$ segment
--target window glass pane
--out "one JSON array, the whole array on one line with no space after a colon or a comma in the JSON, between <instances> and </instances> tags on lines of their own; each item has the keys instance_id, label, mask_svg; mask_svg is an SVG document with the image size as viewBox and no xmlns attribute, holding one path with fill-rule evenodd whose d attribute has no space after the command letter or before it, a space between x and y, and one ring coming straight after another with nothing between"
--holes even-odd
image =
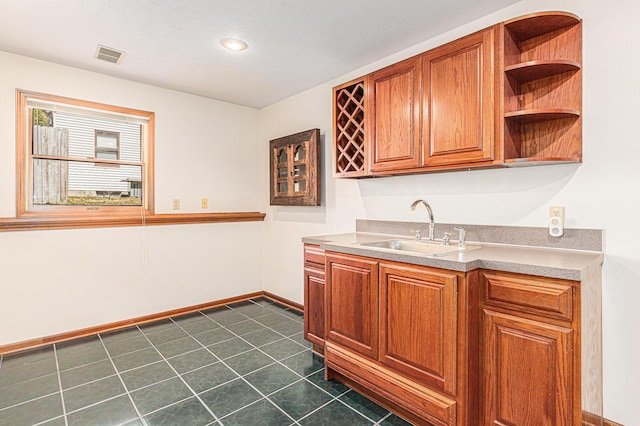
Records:
<instances>
[{"instance_id":1,"label":"window glass pane","mask_svg":"<svg viewBox=\"0 0 640 426\"><path fill-rule=\"evenodd\" d=\"M142 170L141 166L120 165L119 167L95 167L97 163L33 159L33 205L70 205L87 206L142 205Z\"/></svg>"},{"instance_id":2,"label":"window glass pane","mask_svg":"<svg viewBox=\"0 0 640 426\"><path fill-rule=\"evenodd\" d=\"M97 159L116 160L118 159L117 151L97 151L96 153L96 157Z\"/></svg>"},{"instance_id":3,"label":"window glass pane","mask_svg":"<svg viewBox=\"0 0 640 426\"><path fill-rule=\"evenodd\" d=\"M96 132L96 148L108 148L116 150L118 149L118 133Z\"/></svg>"},{"instance_id":4,"label":"window glass pane","mask_svg":"<svg viewBox=\"0 0 640 426\"><path fill-rule=\"evenodd\" d=\"M53 111L53 118L54 128L67 129L69 134L68 147L68 156L82 158L94 158L97 142L97 147L117 150L119 148L120 154L119 159L123 161L141 161L142 126L138 123L134 123L112 119L62 111ZM118 133L120 145L118 145Z\"/></svg>"}]
</instances>

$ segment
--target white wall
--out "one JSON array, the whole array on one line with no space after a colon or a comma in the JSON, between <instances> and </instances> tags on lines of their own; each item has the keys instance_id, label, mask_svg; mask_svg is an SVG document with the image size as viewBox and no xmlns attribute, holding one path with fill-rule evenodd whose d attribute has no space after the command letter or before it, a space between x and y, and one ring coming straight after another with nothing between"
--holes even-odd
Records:
<instances>
[{"instance_id":1,"label":"white wall","mask_svg":"<svg viewBox=\"0 0 640 426\"><path fill-rule=\"evenodd\" d=\"M640 302L640 256L637 249L640 232L637 219L640 206L640 166L640 106L638 99L640 84L637 74L640 62L635 50L640 44L640 30L636 22L640 7L634 0L603 2L596 0L525 0L510 7L418 45L261 110L259 117L259 141L261 188L261 209L268 212L264 228L264 271L265 289L298 302L303 300L302 246L300 240L304 236L354 231L356 218L414 221L426 219L425 212L409 215L408 206L415 198L426 198L433 208L436 220L445 223L545 226L549 205L566 206L566 227L606 229L606 255L603 274L604 380L605 417L629 425L640 425L640 317L637 306ZM567 10L582 16L584 24L583 164L433 174L360 180L332 179L331 87L384 66L504 20L540 10ZM320 128L323 139L322 207L269 207L268 140L314 127Z\"/></svg>"},{"instance_id":2,"label":"white wall","mask_svg":"<svg viewBox=\"0 0 640 426\"><path fill-rule=\"evenodd\" d=\"M75 230L0 232L0 345L164 311L262 290L261 264L262 222L182 225ZM156 213L171 213L172 198L181 198L182 212L223 211L259 211L256 141L258 110L243 107L0 52L0 217L15 217L15 89L19 88L156 112L155 153ZM209 197L209 210L200 209L201 197Z\"/></svg>"}]
</instances>

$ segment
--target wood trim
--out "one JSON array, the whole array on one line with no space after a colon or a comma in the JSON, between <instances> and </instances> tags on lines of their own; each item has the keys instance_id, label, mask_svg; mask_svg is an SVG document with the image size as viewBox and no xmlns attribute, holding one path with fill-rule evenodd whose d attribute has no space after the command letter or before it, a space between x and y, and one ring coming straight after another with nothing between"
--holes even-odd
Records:
<instances>
[{"instance_id":1,"label":"wood trim","mask_svg":"<svg viewBox=\"0 0 640 426\"><path fill-rule=\"evenodd\" d=\"M146 215L154 215L154 149L155 113L146 111L59 96L16 89L16 214L18 218L29 217L37 215L43 218L64 215L83 219L88 216L92 218L98 216L118 216L126 218L135 214L143 207ZM99 211L84 209L77 206L33 206L30 194L32 174L32 144L28 143L28 129L31 125L32 118L30 114L25 114L29 99L36 99L100 111L105 111L117 114L140 117L146 121L145 125L147 129L142 135L144 139L141 144L141 154L144 160L140 165L144 183L143 192L143 206L132 208L127 207L101 206ZM93 163L104 164L112 164L112 162L96 159ZM42 158L49 157L50 159L63 158L54 156L38 156ZM2 219L0 219L0 230L2 230Z\"/></svg>"},{"instance_id":2,"label":"wood trim","mask_svg":"<svg viewBox=\"0 0 640 426\"><path fill-rule=\"evenodd\" d=\"M591 413L586 411L582 411L582 426L624 426L623 424L612 421L602 417L599 415Z\"/></svg>"},{"instance_id":3,"label":"wood trim","mask_svg":"<svg viewBox=\"0 0 640 426\"><path fill-rule=\"evenodd\" d=\"M263 221L267 214L258 212L224 212L222 213L196 213L174 214L163 214L124 216L63 217L44 217L37 215L18 218L0 218L0 232L7 231L28 231L35 230L58 229L93 228L157 225L195 224L202 223L235 222Z\"/></svg>"},{"instance_id":4,"label":"wood trim","mask_svg":"<svg viewBox=\"0 0 640 426\"><path fill-rule=\"evenodd\" d=\"M127 327L146 323L163 319L187 314L220 306L256 298L263 297L296 310L302 311L302 305L271 293L263 291L222 299L205 303L138 317L82 329L9 344L0 346L0 355L2 355L52 344L114 330Z\"/></svg>"},{"instance_id":5,"label":"wood trim","mask_svg":"<svg viewBox=\"0 0 640 426\"><path fill-rule=\"evenodd\" d=\"M300 312L304 312L304 306L301 304L292 301L282 297L266 291L262 292L262 296L266 298Z\"/></svg>"}]
</instances>

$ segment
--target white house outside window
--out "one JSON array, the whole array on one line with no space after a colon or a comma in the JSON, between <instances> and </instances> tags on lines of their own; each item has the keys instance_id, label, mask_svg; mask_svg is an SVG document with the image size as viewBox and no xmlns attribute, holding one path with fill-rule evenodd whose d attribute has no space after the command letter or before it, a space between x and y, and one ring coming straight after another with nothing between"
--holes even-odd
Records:
<instances>
[{"instance_id":1,"label":"white house outside window","mask_svg":"<svg viewBox=\"0 0 640 426\"><path fill-rule=\"evenodd\" d=\"M18 206L18 216L68 215L77 217L106 215L113 216L153 213L153 135L154 113L37 93L18 91L17 132L17 167L19 183Z\"/></svg>"}]
</instances>

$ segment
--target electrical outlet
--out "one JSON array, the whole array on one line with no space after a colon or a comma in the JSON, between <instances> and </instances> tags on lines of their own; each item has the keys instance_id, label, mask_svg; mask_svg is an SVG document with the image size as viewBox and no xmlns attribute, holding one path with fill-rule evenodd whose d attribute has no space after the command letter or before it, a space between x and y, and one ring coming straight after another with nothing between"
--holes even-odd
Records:
<instances>
[{"instance_id":1,"label":"electrical outlet","mask_svg":"<svg viewBox=\"0 0 640 426\"><path fill-rule=\"evenodd\" d=\"M553 237L562 237L564 230L564 207L560 206L553 206L549 208L549 235Z\"/></svg>"},{"instance_id":2,"label":"electrical outlet","mask_svg":"<svg viewBox=\"0 0 640 426\"><path fill-rule=\"evenodd\" d=\"M560 206L553 206L549 208L549 218L551 218L555 217L564 219L564 207Z\"/></svg>"},{"instance_id":3,"label":"electrical outlet","mask_svg":"<svg viewBox=\"0 0 640 426\"><path fill-rule=\"evenodd\" d=\"M180 199L173 199L172 204L173 211L174 210L180 210Z\"/></svg>"},{"instance_id":4,"label":"electrical outlet","mask_svg":"<svg viewBox=\"0 0 640 426\"><path fill-rule=\"evenodd\" d=\"M202 198L201 201L201 208L203 209L207 209L208 207L208 199L206 198Z\"/></svg>"}]
</instances>

